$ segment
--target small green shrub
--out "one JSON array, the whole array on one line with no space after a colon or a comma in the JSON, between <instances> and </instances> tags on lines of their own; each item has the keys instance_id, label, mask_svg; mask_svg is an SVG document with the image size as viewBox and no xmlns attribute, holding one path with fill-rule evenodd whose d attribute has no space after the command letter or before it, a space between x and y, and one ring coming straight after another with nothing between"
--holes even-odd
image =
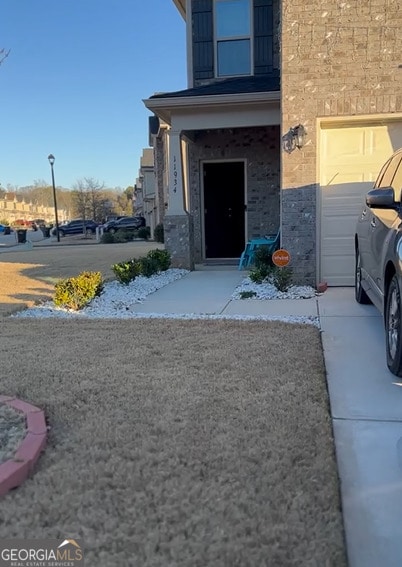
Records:
<instances>
[{"instance_id":1,"label":"small green shrub","mask_svg":"<svg viewBox=\"0 0 402 567\"><path fill-rule=\"evenodd\" d=\"M271 272L270 277L273 284L278 290L282 292L286 292L292 284L293 273L291 268L285 267L274 267Z\"/></svg>"},{"instance_id":2,"label":"small green shrub","mask_svg":"<svg viewBox=\"0 0 402 567\"><path fill-rule=\"evenodd\" d=\"M255 268L260 268L264 266L269 266L269 267L273 266L272 258L272 254L267 246L259 246L255 252L254 257Z\"/></svg>"},{"instance_id":3,"label":"small green shrub","mask_svg":"<svg viewBox=\"0 0 402 567\"><path fill-rule=\"evenodd\" d=\"M112 265L112 270L120 283L127 285L138 276L142 274L142 267L140 261L136 259L131 259L126 261L125 261Z\"/></svg>"},{"instance_id":4,"label":"small green shrub","mask_svg":"<svg viewBox=\"0 0 402 567\"><path fill-rule=\"evenodd\" d=\"M100 272L83 272L77 276L61 280L55 284L54 304L58 306L75 310L79 310L86 306L92 299L100 294L103 288L103 280Z\"/></svg>"},{"instance_id":5,"label":"small green shrub","mask_svg":"<svg viewBox=\"0 0 402 567\"><path fill-rule=\"evenodd\" d=\"M160 243L164 243L164 227L162 223L157 225L156 224L154 231L154 239L155 241Z\"/></svg>"},{"instance_id":6,"label":"small green shrub","mask_svg":"<svg viewBox=\"0 0 402 567\"><path fill-rule=\"evenodd\" d=\"M134 233L132 231L122 230L118 230L114 235L114 241L117 243L122 243L130 241L132 241L134 237Z\"/></svg>"},{"instance_id":7,"label":"small green shrub","mask_svg":"<svg viewBox=\"0 0 402 567\"><path fill-rule=\"evenodd\" d=\"M148 252L147 255L138 259L135 258L112 265L111 268L119 282L125 285L127 285L138 276L142 275L146 277L150 277L158 272L167 270L170 266L171 258L169 252L157 249Z\"/></svg>"},{"instance_id":8,"label":"small green shrub","mask_svg":"<svg viewBox=\"0 0 402 567\"><path fill-rule=\"evenodd\" d=\"M147 256L140 258L138 261L140 265L141 272L141 276L142 275L146 277L150 277L155 274L159 271L159 265L157 260L156 259Z\"/></svg>"},{"instance_id":9,"label":"small green shrub","mask_svg":"<svg viewBox=\"0 0 402 567\"><path fill-rule=\"evenodd\" d=\"M254 291L250 291L252 290L248 291L241 291L240 294L239 293L241 299L248 299L256 296L258 294Z\"/></svg>"},{"instance_id":10,"label":"small green shrub","mask_svg":"<svg viewBox=\"0 0 402 567\"><path fill-rule=\"evenodd\" d=\"M114 235L109 232L104 232L101 237L100 242L106 244L114 243L115 241Z\"/></svg>"},{"instance_id":11,"label":"small green shrub","mask_svg":"<svg viewBox=\"0 0 402 567\"><path fill-rule=\"evenodd\" d=\"M164 271L168 270L171 264L171 257L170 253L166 250L159 249L155 249L148 252L146 257L156 260L158 264L158 271Z\"/></svg>"},{"instance_id":12,"label":"small green shrub","mask_svg":"<svg viewBox=\"0 0 402 567\"><path fill-rule=\"evenodd\" d=\"M255 283L260 284L269 277L272 271L272 267L270 266L263 265L258 268L254 268L250 271L249 276L252 282Z\"/></svg>"},{"instance_id":13,"label":"small green shrub","mask_svg":"<svg viewBox=\"0 0 402 567\"><path fill-rule=\"evenodd\" d=\"M145 239L143 240L148 240L148 239L150 235L150 228L148 227L142 227L138 229L138 238Z\"/></svg>"}]
</instances>

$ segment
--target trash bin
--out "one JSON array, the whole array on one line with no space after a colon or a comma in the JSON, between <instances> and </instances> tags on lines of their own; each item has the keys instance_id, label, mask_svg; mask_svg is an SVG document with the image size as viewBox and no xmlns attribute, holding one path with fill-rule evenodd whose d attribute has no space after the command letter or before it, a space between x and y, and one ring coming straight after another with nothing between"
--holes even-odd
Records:
<instances>
[{"instance_id":1,"label":"trash bin","mask_svg":"<svg viewBox=\"0 0 402 567\"><path fill-rule=\"evenodd\" d=\"M46 225L41 225L40 228L42 232L44 237L46 238L50 237L50 228L45 226Z\"/></svg>"},{"instance_id":2,"label":"trash bin","mask_svg":"<svg viewBox=\"0 0 402 567\"><path fill-rule=\"evenodd\" d=\"M17 231L18 243L26 243L26 238L27 230L25 229L18 229Z\"/></svg>"},{"instance_id":3,"label":"trash bin","mask_svg":"<svg viewBox=\"0 0 402 567\"><path fill-rule=\"evenodd\" d=\"M11 233L11 228L8 226L6 226L4 230L4 235L10 235Z\"/></svg>"}]
</instances>

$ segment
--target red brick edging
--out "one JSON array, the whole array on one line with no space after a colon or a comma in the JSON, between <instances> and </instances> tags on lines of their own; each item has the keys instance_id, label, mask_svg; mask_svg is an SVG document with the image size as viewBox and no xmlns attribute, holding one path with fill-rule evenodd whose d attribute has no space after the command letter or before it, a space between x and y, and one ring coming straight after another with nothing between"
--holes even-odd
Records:
<instances>
[{"instance_id":1,"label":"red brick edging","mask_svg":"<svg viewBox=\"0 0 402 567\"><path fill-rule=\"evenodd\" d=\"M26 419L26 426L27 432L16 452L13 458L8 460L0 465L0 496L5 495L8 491L21 485L30 474L46 444L47 436L47 429L44 412L38 408L21 400L8 396L0 395L0 402L24 414Z\"/></svg>"}]
</instances>

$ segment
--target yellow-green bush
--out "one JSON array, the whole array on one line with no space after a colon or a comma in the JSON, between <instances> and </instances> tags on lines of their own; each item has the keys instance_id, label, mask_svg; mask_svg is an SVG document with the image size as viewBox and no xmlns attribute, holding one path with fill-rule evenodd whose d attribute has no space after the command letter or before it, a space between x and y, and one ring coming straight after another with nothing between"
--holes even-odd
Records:
<instances>
[{"instance_id":1,"label":"yellow-green bush","mask_svg":"<svg viewBox=\"0 0 402 567\"><path fill-rule=\"evenodd\" d=\"M100 294L103 288L103 280L100 272L83 272L77 276L61 280L55 284L54 304L58 306L74 310L79 310L86 306L90 301Z\"/></svg>"}]
</instances>

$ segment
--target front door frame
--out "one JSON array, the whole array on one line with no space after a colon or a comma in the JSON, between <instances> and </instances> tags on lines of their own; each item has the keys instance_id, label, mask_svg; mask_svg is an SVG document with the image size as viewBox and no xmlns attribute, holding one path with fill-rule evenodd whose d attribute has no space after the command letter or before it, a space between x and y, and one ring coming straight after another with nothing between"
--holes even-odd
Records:
<instances>
[{"instance_id":1,"label":"front door frame","mask_svg":"<svg viewBox=\"0 0 402 567\"><path fill-rule=\"evenodd\" d=\"M247 158L232 158L228 159L210 159L200 160L200 184L201 192L200 190L201 198L201 219L202 251L202 257L205 262L206 258L206 245L205 222L205 209L204 186L204 164L236 162L238 163L242 162L244 166L244 237L245 243L247 242L248 228L248 217L247 204L248 200L247 185Z\"/></svg>"}]
</instances>

